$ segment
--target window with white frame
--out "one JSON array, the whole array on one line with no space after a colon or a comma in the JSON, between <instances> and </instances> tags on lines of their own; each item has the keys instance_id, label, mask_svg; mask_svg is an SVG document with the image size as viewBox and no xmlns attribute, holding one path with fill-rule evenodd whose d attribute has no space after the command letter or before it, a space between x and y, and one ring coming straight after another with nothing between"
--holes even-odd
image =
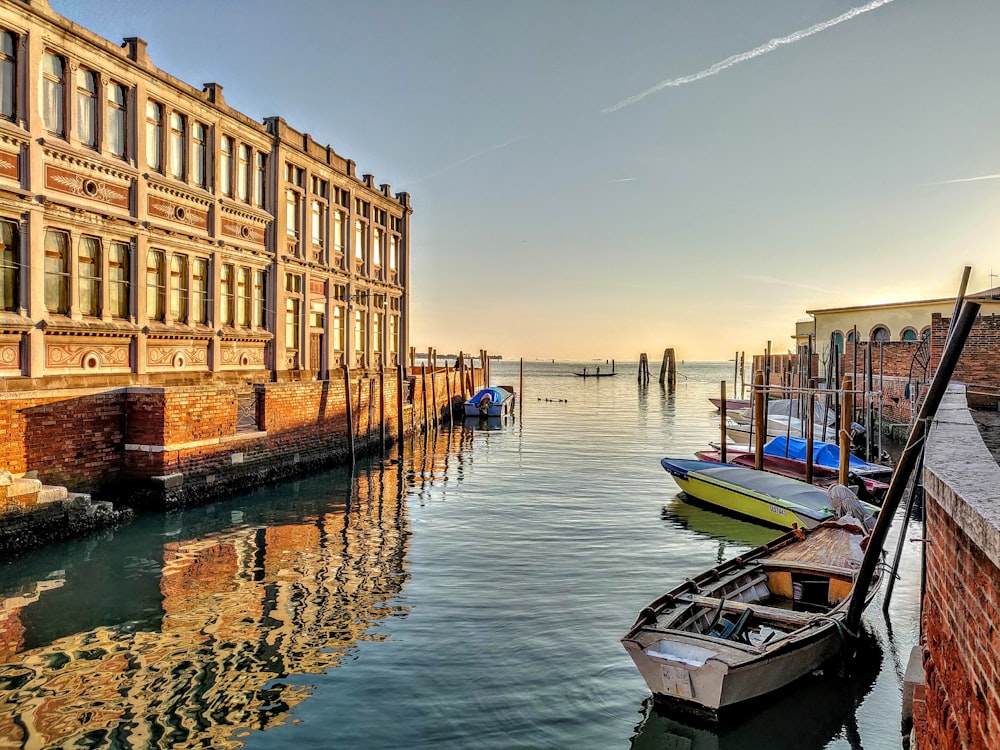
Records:
<instances>
[{"instance_id":1,"label":"window with white frame","mask_svg":"<svg viewBox=\"0 0 1000 750\"><path fill-rule=\"evenodd\" d=\"M146 106L146 161L149 168L154 171L160 172L163 168L163 106L159 103L148 99Z\"/></svg>"},{"instance_id":2,"label":"window with white frame","mask_svg":"<svg viewBox=\"0 0 1000 750\"><path fill-rule=\"evenodd\" d=\"M207 184L206 178L207 152L207 138L205 125L194 120L191 124L191 159L190 170L191 182L198 187L205 188Z\"/></svg>"},{"instance_id":3,"label":"window with white frame","mask_svg":"<svg viewBox=\"0 0 1000 750\"><path fill-rule=\"evenodd\" d=\"M69 314L69 288L70 278L69 255L69 235L64 231L49 229L45 232L44 245L44 274L45 282L44 295L46 308L49 312L61 314Z\"/></svg>"},{"instance_id":4,"label":"window with white frame","mask_svg":"<svg viewBox=\"0 0 1000 750\"><path fill-rule=\"evenodd\" d=\"M108 298L109 310L112 317L121 319L128 318L130 305L130 245L124 242L112 241L109 246L108 255Z\"/></svg>"},{"instance_id":5,"label":"window with white frame","mask_svg":"<svg viewBox=\"0 0 1000 750\"><path fill-rule=\"evenodd\" d=\"M208 320L208 286L209 282L208 261L203 258L193 258L191 264L191 322L197 324L205 324Z\"/></svg>"},{"instance_id":6,"label":"window with white frame","mask_svg":"<svg viewBox=\"0 0 1000 750\"><path fill-rule=\"evenodd\" d=\"M170 267L170 281L169 285L170 315L172 321L178 323L186 323L188 319L189 289L188 274L188 259L186 255L176 253L171 256Z\"/></svg>"},{"instance_id":7,"label":"window with white frame","mask_svg":"<svg viewBox=\"0 0 1000 750\"><path fill-rule=\"evenodd\" d=\"M101 291L102 271L101 242L97 237L83 236L79 241L77 265L78 269L78 278L79 310L82 315L95 317L101 315Z\"/></svg>"},{"instance_id":8,"label":"window with white frame","mask_svg":"<svg viewBox=\"0 0 1000 750\"><path fill-rule=\"evenodd\" d=\"M97 146L98 98L97 74L93 71L82 67L77 70L76 103L76 126L78 140L82 145L93 148Z\"/></svg>"},{"instance_id":9,"label":"window with white frame","mask_svg":"<svg viewBox=\"0 0 1000 750\"><path fill-rule=\"evenodd\" d=\"M233 148L233 139L227 136L223 136L221 140L220 153L220 169L219 171L220 191L223 196L232 197Z\"/></svg>"},{"instance_id":10,"label":"window with white frame","mask_svg":"<svg viewBox=\"0 0 1000 750\"><path fill-rule=\"evenodd\" d=\"M127 158L128 154L127 137L127 113L128 89L123 85L116 83L111 83L107 88L107 122L106 145L108 152L120 158Z\"/></svg>"},{"instance_id":11,"label":"window with white frame","mask_svg":"<svg viewBox=\"0 0 1000 750\"><path fill-rule=\"evenodd\" d=\"M240 144L238 151L237 192L237 197L242 201L249 202L250 198L251 152L250 148L245 144Z\"/></svg>"},{"instance_id":12,"label":"window with white frame","mask_svg":"<svg viewBox=\"0 0 1000 750\"><path fill-rule=\"evenodd\" d=\"M186 119L183 114L176 112L170 112L169 157L170 162L169 169L170 175L176 179L185 180L185 156L186 134Z\"/></svg>"},{"instance_id":13,"label":"window with white frame","mask_svg":"<svg viewBox=\"0 0 1000 750\"><path fill-rule=\"evenodd\" d=\"M65 59L59 55L47 51L43 54L41 72L41 111L44 128L51 133L61 136L65 136Z\"/></svg>"},{"instance_id":14,"label":"window with white frame","mask_svg":"<svg viewBox=\"0 0 1000 750\"><path fill-rule=\"evenodd\" d=\"M19 257L19 228L16 222L5 220L0 220L0 310L7 311L16 311L20 308L19 293L20 288Z\"/></svg>"},{"instance_id":15,"label":"window with white frame","mask_svg":"<svg viewBox=\"0 0 1000 750\"><path fill-rule=\"evenodd\" d=\"M230 264L222 264L220 271L220 322L224 325L232 325L234 320L234 311L235 289L234 266Z\"/></svg>"},{"instance_id":16,"label":"window with white frame","mask_svg":"<svg viewBox=\"0 0 1000 750\"><path fill-rule=\"evenodd\" d=\"M163 321L165 316L166 271L165 266L165 255L163 251L150 249L147 253L146 276L146 314L150 321Z\"/></svg>"},{"instance_id":17,"label":"window with white frame","mask_svg":"<svg viewBox=\"0 0 1000 750\"><path fill-rule=\"evenodd\" d=\"M266 170L266 165L267 155L258 151L255 155L254 178L254 202L256 206L263 207L265 202Z\"/></svg>"},{"instance_id":18,"label":"window with white frame","mask_svg":"<svg viewBox=\"0 0 1000 750\"><path fill-rule=\"evenodd\" d=\"M246 327L250 327L251 317L251 299L250 270L245 267L238 267L236 277L236 322L239 326Z\"/></svg>"},{"instance_id":19,"label":"window with white frame","mask_svg":"<svg viewBox=\"0 0 1000 750\"><path fill-rule=\"evenodd\" d=\"M333 212L333 225L332 229L333 233L333 257L330 263L339 268L343 266L343 261L345 252L344 241L344 213L338 210Z\"/></svg>"},{"instance_id":20,"label":"window with white frame","mask_svg":"<svg viewBox=\"0 0 1000 750\"><path fill-rule=\"evenodd\" d=\"M17 116L17 57L18 37L10 31L0 30L0 117L9 120L15 120Z\"/></svg>"},{"instance_id":21,"label":"window with white frame","mask_svg":"<svg viewBox=\"0 0 1000 750\"><path fill-rule=\"evenodd\" d=\"M253 273L253 291L252 295L253 313L252 324L254 328L266 328L265 312L266 308L266 271L262 269L256 269Z\"/></svg>"}]
</instances>

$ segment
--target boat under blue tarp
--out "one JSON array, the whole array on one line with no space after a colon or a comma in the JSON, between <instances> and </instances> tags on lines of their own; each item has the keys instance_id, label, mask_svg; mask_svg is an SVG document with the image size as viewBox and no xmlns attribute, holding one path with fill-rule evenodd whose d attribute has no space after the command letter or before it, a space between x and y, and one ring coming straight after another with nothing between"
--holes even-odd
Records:
<instances>
[{"instance_id":1,"label":"boat under blue tarp","mask_svg":"<svg viewBox=\"0 0 1000 750\"><path fill-rule=\"evenodd\" d=\"M808 446L805 438L779 436L773 438L764 445L764 453L768 455L790 458L802 461L806 461ZM834 468L838 468L840 464L840 447L836 444L819 441L813 441L813 464ZM891 474L892 469L878 464L871 464L851 454L849 462L849 471L860 476L867 476L886 473Z\"/></svg>"}]
</instances>

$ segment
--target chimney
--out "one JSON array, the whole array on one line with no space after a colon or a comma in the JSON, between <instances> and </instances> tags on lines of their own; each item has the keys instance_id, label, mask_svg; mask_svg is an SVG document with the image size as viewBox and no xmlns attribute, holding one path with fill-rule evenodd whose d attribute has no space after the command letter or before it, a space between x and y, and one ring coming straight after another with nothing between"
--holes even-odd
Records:
<instances>
[{"instance_id":1,"label":"chimney","mask_svg":"<svg viewBox=\"0 0 1000 750\"><path fill-rule=\"evenodd\" d=\"M389 183L380 184L380 189L383 194L387 197L391 197L391 191Z\"/></svg>"},{"instance_id":2,"label":"chimney","mask_svg":"<svg viewBox=\"0 0 1000 750\"><path fill-rule=\"evenodd\" d=\"M222 92L223 89L222 85L214 82L203 83L203 94L206 94L209 102L219 105L224 105L225 101Z\"/></svg>"},{"instance_id":3,"label":"chimney","mask_svg":"<svg viewBox=\"0 0 1000 750\"><path fill-rule=\"evenodd\" d=\"M150 63L147 51L147 42L139 37L128 37L123 40L122 47L127 50L127 57L138 64L145 65Z\"/></svg>"},{"instance_id":4,"label":"chimney","mask_svg":"<svg viewBox=\"0 0 1000 750\"><path fill-rule=\"evenodd\" d=\"M363 177L364 184L369 188L373 188L374 182L374 175L370 174L364 174Z\"/></svg>"},{"instance_id":5,"label":"chimney","mask_svg":"<svg viewBox=\"0 0 1000 750\"><path fill-rule=\"evenodd\" d=\"M351 177L355 177L355 172L356 164L354 160L347 160L346 167L347 176Z\"/></svg>"}]
</instances>

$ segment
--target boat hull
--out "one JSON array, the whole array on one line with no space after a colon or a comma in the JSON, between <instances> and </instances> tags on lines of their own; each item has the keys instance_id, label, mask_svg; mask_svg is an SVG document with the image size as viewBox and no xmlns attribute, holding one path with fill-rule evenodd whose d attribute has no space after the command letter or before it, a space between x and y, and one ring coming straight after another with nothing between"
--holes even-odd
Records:
<instances>
[{"instance_id":1,"label":"boat hull","mask_svg":"<svg viewBox=\"0 0 1000 750\"><path fill-rule=\"evenodd\" d=\"M699 666L698 659L673 658L669 655L652 656L636 642L622 641L625 648L656 699L690 710L694 708L716 712L779 690L812 672L837 655L843 642L832 621L820 626L794 648L738 664L729 664L723 654L710 656ZM709 651L703 639L690 639L689 645ZM679 637L672 645L685 643Z\"/></svg>"},{"instance_id":2,"label":"boat hull","mask_svg":"<svg viewBox=\"0 0 1000 750\"><path fill-rule=\"evenodd\" d=\"M683 462L667 459L660 462L682 490L690 496L733 513L782 528L812 528L833 515L829 510L808 513L805 508L799 508L776 497L728 482L706 470L676 470L677 465L686 466L702 464L706 467L723 467L728 465L708 462ZM786 480L796 485L801 484L792 480ZM824 497L826 493L816 488ZM753 472L752 468L741 471ZM780 476L775 479L786 479Z\"/></svg>"}]
</instances>

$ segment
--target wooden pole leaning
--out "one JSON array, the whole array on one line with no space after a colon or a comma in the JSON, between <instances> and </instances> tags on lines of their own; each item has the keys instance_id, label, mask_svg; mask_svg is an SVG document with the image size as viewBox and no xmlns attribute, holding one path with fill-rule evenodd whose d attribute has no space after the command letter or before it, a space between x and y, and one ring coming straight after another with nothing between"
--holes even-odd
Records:
<instances>
[{"instance_id":1,"label":"wooden pole leaning","mask_svg":"<svg viewBox=\"0 0 1000 750\"><path fill-rule=\"evenodd\" d=\"M765 408L766 394L764 387L764 374L759 370L754 374L752 394L754 401L754 424L756 428L756 439L754 443L755 465L756 470L763 470L764 460L764 449L766 430Z\"/></svg>"},{"instance_id":2,"label":"wooden pole leaning","mask_svg":"<svg viewBox=\"0 0 1000 750\"><path fill-rule=\"evenodd\" d=\"M344 376L347 428L348 448L350 462L353 468L356 461L354 425L350 369L349 365L345 363L344 368Z\"/></svg>"},{"instance_id":3,"label":"wooden pole leaning","mask_svg":"<svg viewBox=\"0 0 1000 750\"><path fill-rule=\"evenodd\" d=\"M873 578L876 567L881 564L883 546L897 509L911 474L923 453L922 449L930 426L948 386L968 337L981 307L979 303L967 301L963 306L958 322L952 330L934 376L917 416L912 425L908 439L892 477L874 529L871 534L861 567L858 572L845 623L849 633L857 633L867 597L865 595Z\"/></svg>"}]
</instances>

